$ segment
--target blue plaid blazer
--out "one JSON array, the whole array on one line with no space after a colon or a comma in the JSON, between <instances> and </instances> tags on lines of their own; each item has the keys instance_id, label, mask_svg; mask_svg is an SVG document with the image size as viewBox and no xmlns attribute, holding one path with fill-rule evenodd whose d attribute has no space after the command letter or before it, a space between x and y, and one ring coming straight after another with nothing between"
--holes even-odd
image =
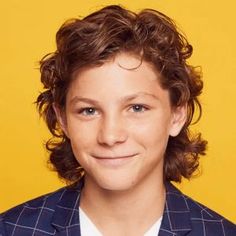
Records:
<instances>
[{"instance_id":1,"label":"blue plaid blazer","mask_svg":"<svg viewBox=\"0 0 236 236\"><path fill-rule=\"evenodd\" d=\"M54 192L40 197L15 207L0 215L0 236L47 236L51 235L64 236L80 236L80 225L78 208L82 183L80 182L78 186L73 189L65 187ZM163 218L158 236L181 236L185 235L192 236L236 236L236 226L221 216L195 201L183 194L171 184L167 182L166 187L167 194Z\"/></svg>"}]
</instances>

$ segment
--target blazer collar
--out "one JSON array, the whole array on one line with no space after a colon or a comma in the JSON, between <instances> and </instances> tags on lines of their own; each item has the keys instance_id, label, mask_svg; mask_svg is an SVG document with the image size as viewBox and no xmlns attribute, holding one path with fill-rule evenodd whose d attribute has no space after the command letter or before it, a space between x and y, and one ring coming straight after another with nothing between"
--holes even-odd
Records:
<instances>
[{"instance_id":1,"label":"blazer collar","mask_svg":"<svg viewBox=\"0 0 236 236\"><path fill-rule=\"evenodd\" d=\"M80 181L77 186L72 188L70 187L66 187L63 192L60 199L55 208L55 211L52 220L51 224L55 227L58 232L59 232L58 235L64 235L63 232L66 232L65 236L66 235L80 235L80 229L79 210L79 206L80 196L81 190L83 186L83 181ZM73 234L71 233L67 233L69 232L73 232Z\"/></svg>"},{"instance_id":2,"label":"blazer collar","mask_svg":"<svg viewBox=\"0 0 236 236\"><path fill-rule=\"evenodd\" d=\"M166 188L166 200L164 212L162 221L160 229L159 236L169 236L178 235L178 236L187 234L192 229L190 215L190 211L187 204L186 199L186 197L175 187L170 183L168 182L165 184Z\"/></svg>"},{"instance_id":3,"label":"blazer collar","mask_svg":"<svg viewBox=\"0 0 236 236\"><path fill-rule=\"evenodd\" d=\"M190 211L186 202L186 198L178 189L174 187L171 183L168 182L165 184L166 188L166 200L163 217L160 229L159 236L179 236L184 235L191 230L192 226L191 225L190 215ZM52 225L55 227L58 232L65 231L68 233L69 230L74 233L66 235L80 235L80 229L79 210L78 205L79 207L80 196L81 190L83 186L83 181L79 181L77 188L65 188L59 201L55 209L52 221Z\"/></svg>"}]
</instances>

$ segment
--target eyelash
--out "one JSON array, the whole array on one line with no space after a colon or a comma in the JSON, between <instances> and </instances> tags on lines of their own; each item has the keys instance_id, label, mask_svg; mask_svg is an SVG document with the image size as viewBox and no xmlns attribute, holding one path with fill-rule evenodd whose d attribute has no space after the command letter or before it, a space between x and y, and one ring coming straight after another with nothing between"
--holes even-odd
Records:
<instances>
[{"instance_id":1,"label":"eyelash","mask_svg":"<svg viewBox=\"0 0 236 236\"><path fill-rule=\"evenodd\" d=\"M84 107L86 108L81 108L78 112L78 113L83 115L88 116L94 115L95 111L96 113L96 108L90 107ZM85 113L88 112L90 113ZM92 113L91 111L92 109Z\"/></svg>"},{"instance_id":2,"label":"eyelash","mask_svg":"<svg viewBox=\"0 0 236 236\"><path fill-rule=\"evenodd\" d=\"M148 107L146 105L140 104L133 104L131 105L130 105L128 110L132 110L133 113L142 113L147 110L148 110ZM96 108L92 107L86 107L79 109L78 113L82 115L88 116L92 116L96 114L98 112Z\"/></svg>"},{"instance_id":3,"label":"eyelash","mask_svg":"<svg viewBox=\"0 0 236 236\"><path fill-rule=\"evenodd\" d=\"M138 113L144 112L144 111L148 110L148 107L142 104L133 104L129 107L134 110L133 111L133 112ZM135 109L138 108L135 112L134 108ZM140 109L141 107L141 111Z\"/></svg>"}]
</instances>

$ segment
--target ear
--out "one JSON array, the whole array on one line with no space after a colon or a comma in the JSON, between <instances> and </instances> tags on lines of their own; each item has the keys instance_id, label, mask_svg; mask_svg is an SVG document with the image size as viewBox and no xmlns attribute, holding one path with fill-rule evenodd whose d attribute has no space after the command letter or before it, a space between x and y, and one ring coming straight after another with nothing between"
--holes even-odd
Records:
<instances>
[{"instance_id":1,"label":"ear","mask_svg":"<svg viewBox=\"0 0 236 236\"><path fill-rule=\"evenodd\" d=\"M170 126L169 135L173 137L177 136L179 134L185 123L187 118L187 105L182 105L184 106L180 106L173 109L172 113L172 117Z\"/></svg>"},{"instance_id":2,"label":"ear","mask_svg":"<svg viewBox=\"0 0 236 236\"><path fill-rule=\"evenodd\" d=\"M68 137L67 124L65 112L63 112L54 102L53 107L54 111L56 115L58 123L60 127L67 137Z\"/></svg>"}]
</instances>

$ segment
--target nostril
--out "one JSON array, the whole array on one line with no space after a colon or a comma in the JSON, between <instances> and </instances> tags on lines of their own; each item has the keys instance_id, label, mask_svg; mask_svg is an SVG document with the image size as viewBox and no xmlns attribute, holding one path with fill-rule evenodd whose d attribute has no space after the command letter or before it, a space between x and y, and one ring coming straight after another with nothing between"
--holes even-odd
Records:
<instances>
[{"instance_id":1,"label":"nostril","mask_svg":"<svg viewBox=\"0 0 236 236\"><path fill-rule=\"evenodd\" d=\"M116 145L114 144L122 143L126 141L127 137L125 134L105 134L103 133L99 135L98 140L99 143L104 145L111 146Z\"/></svg>"},{"instance_id":2,"label":"nostril","mask_svg":"<svg viewBox=\"0 0 236 236\"><path fill-rule=\"evenodd\" d=\"M113 146L113 145L125 142L127 139L128 135L124 127L120 126L119 127L116 123L115 125L109 126L103 126L100 130L98 134L98 143L104 145L109 146Z\"/></svg>"}]
</instances>

